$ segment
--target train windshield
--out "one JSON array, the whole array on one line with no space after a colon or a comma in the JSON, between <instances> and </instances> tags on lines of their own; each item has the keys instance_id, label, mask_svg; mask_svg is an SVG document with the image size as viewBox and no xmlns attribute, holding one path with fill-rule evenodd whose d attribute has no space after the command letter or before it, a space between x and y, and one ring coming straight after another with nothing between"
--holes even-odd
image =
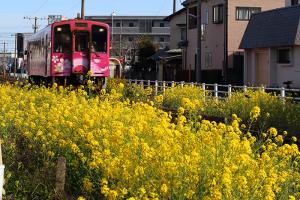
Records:
<instances>
[{"instance_id":1,"label":"train windshield","mask_svg":"<svg viewBox=\"0 0 300 200\"><path fill-rule=\"evenodd\" d=\"M96 25L93 25L92 28L92 45L91 50L94 52L107 52L107 37L108 37L107 33L107 29L104 27Z\"/></svg>"},{"instance_id":2,"label":"train windshield","mask_svg":"<svg viewBox=\"0 0 300 200\"><path fill-rule=\"evenodd\" d=\"M56 26L54 29L54 52L57 53L71 53L72 49L72 36L71 32L70 27L69 25L59 25L61 26Z\"/></svg>"},{"instance_id":3,"label":"train windshield","mask_svg":"<svg viewBox=\"0 0 300 200\"><path fill-rule=\"evenodd\" d=\"M89 35L89 33L87 32L76 32L75 35L75 51L80 52L88 52Z\"/></svg>"}]
</instances>

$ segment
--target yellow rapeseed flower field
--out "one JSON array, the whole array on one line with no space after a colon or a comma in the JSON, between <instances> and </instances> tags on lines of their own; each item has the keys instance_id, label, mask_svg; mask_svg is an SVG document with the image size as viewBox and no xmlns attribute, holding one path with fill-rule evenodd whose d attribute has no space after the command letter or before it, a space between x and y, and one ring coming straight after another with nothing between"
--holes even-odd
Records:
<instances>
[{"instance_id":1,"label":"yellow rapeseed flower field","mask_svg":"<svg viewBox=\"0 0 300 200\"><path fill-rule=\"evenodd\" d=\"M6 195L14 195L15 199L29 198L48 199L54 198L50 194L53 190L42 182L30 191L21 176L23 172L34 172L36 168L48 166L53 168L57 159L64 156L67 161L67 188L69 193L80 200L87 199L106 199L110 200L119 199L137 200L158 199L201 199L210 200L226 199L230 200L251 199L300 199L300 176L299 169L300 155L297 145L284 143L285 135L278 133L275 128L271 128L265 133L265 137L256 138L251 133L243 132L241 128L240 119L235 115L229 124L201 120L201 116L186 118L184 109L195 109L202 105L201 101L193 101L188 98L182 100L176 119L173 119L171 114L154 107L150 99L147 103L131 101L121 96L125 86L121 83L117 89L112 89L109 94L103 89L99 95L90 95L82 88L76 89L64 89L55 85L51 88L40 87L27 85L21 87L12 85L0 85L0 136L3 141L4 159L6 166ZM255 120L260 116L260 107L254 107L250 115ZM155 101L162 102L162 96L158 96ZM31 155L26 158L17 155ZM44 192L38 196L40 190ZM31 173L32 177L36 175Z\"/></svg>"}]
</instances>

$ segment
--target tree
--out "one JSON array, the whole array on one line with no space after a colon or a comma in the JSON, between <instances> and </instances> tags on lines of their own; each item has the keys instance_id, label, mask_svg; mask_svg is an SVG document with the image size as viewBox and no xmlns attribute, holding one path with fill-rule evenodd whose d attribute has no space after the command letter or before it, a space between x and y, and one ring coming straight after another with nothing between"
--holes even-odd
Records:
<instances>
[{"instance_id":1,"label":"tree","mask_svg":"<svg viewBox=\"0 0 300 200\"><path fill-rule=\"evenodd\" d=\"M148 36L144 36L142 37L141 37L138 43L138 49L139 67L142 72L143 70L142 74L145 71L151 70L152 64L153 66L153 61L148 58L155 54L155 47L153 43L151 38Z\"/></svg>"}]
</instances>

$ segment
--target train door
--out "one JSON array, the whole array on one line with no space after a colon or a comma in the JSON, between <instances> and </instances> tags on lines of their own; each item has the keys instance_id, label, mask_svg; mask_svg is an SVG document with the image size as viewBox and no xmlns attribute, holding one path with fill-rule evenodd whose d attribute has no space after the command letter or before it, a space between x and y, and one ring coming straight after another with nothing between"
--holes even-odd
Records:
<instances>
[{"instance_id":1,"label":"train door","mask_svg":"<svg viewBox=\"0 0 300 200\"><path fill-rule=\"evenodd\" d=\"M44 54L45 58L45 62L46 60L45 65L45 76L48 76L48 67L49 69L48 62L48 35L46 35L44 46L45 50L45 56Z\"/></svg>"},{"instance_id":2,"label":"train door","mask_svg":"<svg viewBox=\"0 0 300 200\"><path fill-rule=\"evenodd\" d=\"M50 75L51 59L51 43L52 45L51 41L51 37L48 36L48 33L46 36L46 52L47 50L46 55L46 61L47 69L47 73L46 73L48 77Z\"/></svg>"},{"instance_id":3,"label":"train door","mask_svg":"<svg viewBox=\"0 0 300 200\"><path fill-rule=\"evenodd\" d=\"M73 73L87 73L89 70L89 37L89 32L85 31L75 31L74 33L74 37L73 37L75 41L74 40L73 59L73 70L72 68Z\"/></svg>"},{"instance_id":4,"label":"train door","mask_svg":"<svg viewBox=\"0 0 300 200\"><path fill-rule=\"evenodd\" d=\"M108 43L108 33L107 28L102 26L96 25L92 25L91 39L91 43L90 64L91 71L93 74L93 76L98 76L102 77L105 76L105 77L109 76L109 64Z\"/></svg>"},{"instance_id":5,"label":"train door","mask_svg":"<svg viewBox=\"0 0 300 200\"><path fill-rule=\"evenodd\" d=\"M53 76L70 76L72 67L72 36L71 32L70 25L59 25L55 27L54 28L54 33L52 59L52 69L51 71Z\"/></svg>"}]
</instances>

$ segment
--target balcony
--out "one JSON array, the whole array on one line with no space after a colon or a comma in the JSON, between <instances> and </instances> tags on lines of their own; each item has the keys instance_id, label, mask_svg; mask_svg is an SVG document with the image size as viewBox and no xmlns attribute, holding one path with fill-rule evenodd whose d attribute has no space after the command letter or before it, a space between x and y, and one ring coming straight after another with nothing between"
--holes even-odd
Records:
<instances>
[{"instance_id":1,"label":"balcony","mask_svg":"<svg viewBox=\"0 0 300 200\"><path fill-rule=\"evenodd\" d=\"M170 28L168 27L152 27L152 34L168 35L170 35Z\"/></svg>"},{"instance_id":2,"label":"balcony","mask_svg":"<svg viewBox=\"0 0 300 200\"><path fill-rule=\"evenodd\" d=\"M132 35L146 34L157 35L170 35L170 28L168 27L152 27L152 32L150 32L140 31L140 28L138 27L115 27L111 28L111 30L112 32L113 30L113 34L122 34L127 35L125 34Z\"/></svg>"},{"instance_id":3,"label":"balcony","mask_svg":"<svg viewBox=\"0 0 300 200\"><path fill-rule=\"evenodd\" d=\"M126 34L140 34L139 29L138 27L121 27L123 28L119 27L114 27L110 29L113 29L113 33L116 34L121 34L119 33Z\"/></svg>"}]
</instances>

